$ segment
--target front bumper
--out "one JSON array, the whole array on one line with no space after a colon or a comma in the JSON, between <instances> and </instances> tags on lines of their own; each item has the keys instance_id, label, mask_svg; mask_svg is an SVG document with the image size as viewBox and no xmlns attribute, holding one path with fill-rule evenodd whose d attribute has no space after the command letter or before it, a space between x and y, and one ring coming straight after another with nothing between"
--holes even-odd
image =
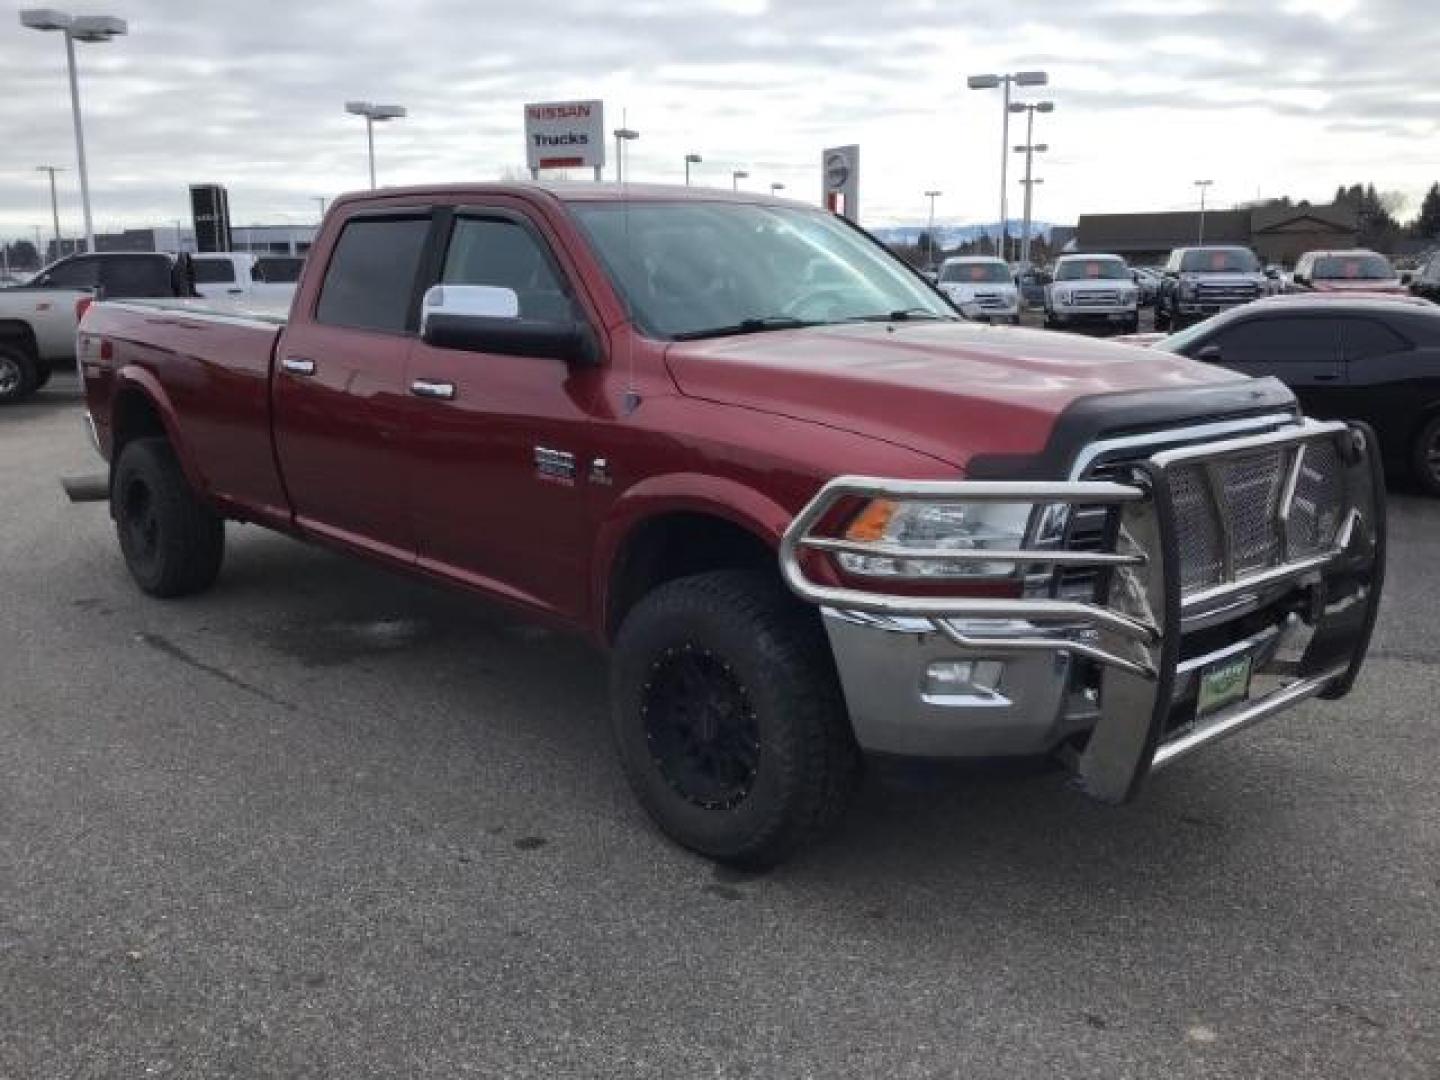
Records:
<instances>
[{"instance_id":1,"label":"front bumper","mask_svg":"<svg viewBox=\"0 0 1440 1080\"><path fill-rule=\"evenodd\" d=\"M1135 321L1138 317L1139 306L1133 303L1126 305L1113 305L1074 307L1055 305L1048 314L1053 322L1065 324L1093 324L1100 323L1121 324Z\"/></svg>"},{"instance_id":2,"label":"front bumper","mask_svg":"<svg viewBox=\"0 0 1440 1080\"><path fill-rule=\"evenodd\" d=\"M843 477L826 486L789 529L782 550L782 569L794 592L821 606L857 740L870 751L944 758L974 758L1041 754L1067 748L1087 791L1110 802L1129 799L1150 771L1315 696L1336 697L1348 691L1364 657L1376 615L1384 566L1383 486L1371 438L1364 429L1309 421L1276 431L1165 451L1125 464L1122 482L903 482ZM820 561L863 544L812 532L841 498L896 497L1015 501L1108 508L1118 521L1111 550L1090 553L1036 548L982 557L1027 568L1093 567L1106 575L1107 584L1090 603L1036 596L1012 599L891 595L833 583ZM1326 548L1248 572L1236 571L1227 546L1224 581L1184 589L1181 582L1180 527L1172 478L1271 451L1287 455L1289 477L1274 509L1284 529L1304 462L1325 460L1320 443L1334 447L1343 475L1343 513ZM1201 712L1201 680L1237 660L1249 671L1248 689L1240 698ZM957 693L935 693L931 666L962 660L984 662L1000 676ZM1225 543L1238 548L1227 522Z\"/></svg>"}]
</instances>

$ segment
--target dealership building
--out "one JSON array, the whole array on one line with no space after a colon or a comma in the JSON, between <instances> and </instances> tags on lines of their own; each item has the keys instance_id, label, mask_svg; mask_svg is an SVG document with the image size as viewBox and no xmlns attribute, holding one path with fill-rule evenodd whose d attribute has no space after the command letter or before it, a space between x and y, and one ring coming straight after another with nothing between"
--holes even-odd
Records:
<instances>
[{"instance_id":1,"label":"dealership building","mask_svg":"<svg viewBox=\"0 0 1440 1080\"><path fill-rule=\"evenodd\" d=\"M1306 251L1356 247L1358 221L1354 208L1344 203L1318 206L1302 204L1295 206L1266 206L1205 212L1203 219L1204 243L1243 246L1253 249L1263 262L1291 266ZM1202 234L1201 215L1198 211L1129 214L1087 214L1079 217L1074 250L1083 253L1115 253L1138 265L1160 265L1174 248L1197 245Z\"/></svg>"}]
</instances>

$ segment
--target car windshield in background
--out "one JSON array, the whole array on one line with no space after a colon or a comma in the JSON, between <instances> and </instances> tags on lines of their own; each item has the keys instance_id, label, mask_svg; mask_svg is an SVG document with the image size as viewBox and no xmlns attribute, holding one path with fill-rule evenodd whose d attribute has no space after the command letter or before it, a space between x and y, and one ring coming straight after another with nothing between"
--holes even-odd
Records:
<instances>
[{"instance_id":1,"label":"car windshield in background","mask_svg":"<svg viewBox=\"0 0 1440 1080\"><path fill-rule=\"evenodd\" d=\"M1124 261L1117 259L1107 259L1091 260L1066 260L1057 266L1055 277L1056 281L1095 280L1130 280L1130 272Z\"/></svg>"},{"instance_id":2,"label":"car windshield in background","mask_svg":"<svg viewBox=\"0 0 1440 1080\"><path fill-rule=\"evenodd\" d=\"M1195 250L1186 253L1182 260L1181 271L1192 273L1217 273L1221 272L1244 273L1258 272L1260 268L1257 258L1249 250L1241 248Z\"/></svg>"},{"instance_id":3,"label":"car windshield in background","mask_svg":"<svg viewBox=\"0 0 1440 1080\"><path fill-rule=\"evenodd\" d=\"M648 203L576 202L571 207L645 333L662 338L691 338L861 320L958 318L954 311L906 266L850 226L827 213L801 208L721 202Z\"/></svg>"},{"instance_id":4,"label":"car windshield in background","mask_svg":"<svg viewBox=\"0 0 1440 1080\"><path fill-rule=\"evenodd\" d=\"M1010 283L1011 279L1009 270L1004 264L996 262L975 262L971 263L948 263L943 266L939 279L941 283Z\"/></svg>"},{"instance_id":5,"label":"car windshield in background","mask_svg":"<svg viewBox=\"0 0 1440 1080\"><path fill-rule=\"evenodd\" d=\"M1384 257L1374 254L1328 256L1317 258L1312 277L1317 280L1393 280L1398 276L1388 261Z\"/></svg>"}]
</instances>

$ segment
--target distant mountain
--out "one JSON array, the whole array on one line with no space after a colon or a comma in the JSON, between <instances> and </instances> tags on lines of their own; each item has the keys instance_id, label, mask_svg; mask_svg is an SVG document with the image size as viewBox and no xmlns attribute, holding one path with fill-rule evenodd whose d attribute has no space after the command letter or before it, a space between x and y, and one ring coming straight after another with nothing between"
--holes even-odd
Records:
<instances>
[{"instance_id":1,"label":"distant mountain","mask_svg":"<svg viewBox=\"0 0 1440 1080\"><path fill-rule=\"evenodd\" d=\"M940 247L946 249L977 240L983 236L996 237L999 232L998 222L961 225L948 225L938 224L935 228L936 238ZM870 232L886 243L912 246L927 229L927 225L907 225L873 227ZM1054 223L1034 221L1032 225L1033 234L1048 239ZM1010 236L1019 238L1023 230L1023 220L1011 220L1010 225Z\"/></svg>"}]
</instances>

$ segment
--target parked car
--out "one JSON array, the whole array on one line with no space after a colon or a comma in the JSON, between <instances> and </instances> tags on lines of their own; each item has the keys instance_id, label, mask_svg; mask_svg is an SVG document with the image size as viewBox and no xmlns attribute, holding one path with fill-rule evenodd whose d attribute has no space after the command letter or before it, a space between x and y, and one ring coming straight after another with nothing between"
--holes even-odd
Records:
<instances>
[{"instance_id":1,"label":"parked car","mask_svg":"<svg viewBox=\"0 0 1440 1080\"><path fill-rule=\"evenodd\" d=\"M1298 260L1293 274L1291 287L1296 290L1326 292L1358 291L1402 295L1407 291L1399 273L1384 256L1370 250L1359 249L1347 251L1316 251L1303 254Z\"/></svg>"},{"instance_id":2,"label":"parked car","mask_svg":"<svg viewBox=\"0 0 1440 1080\"><path fill-rule=\"evenodd\" d=\"M1124 259L1114 255L1064 255L1056 259L1053 282L1045 291L1045 327L1052 329L1068 329L1101 326L1132 334L1138 330L1140 289Z\"/></svg>"},{"instance_id":3,"label":"parked car","mask_svg":"<svg viewBox=\"0 0 1440 1080\"><path fill-rule=\"evenodd\" d=\"M1162 275L1160 271L1150 267L1132 267L1132 275L1140 292L1140 306L1145 307L1153 306L1159 291Z\"/></svg>"},{"instance_id":4,"label":"parked car","mask_svg":"<svg viewBox=\"0 0 1440 1080\"><path fill-rule=\"evenodd\" d=\"M1430 254L1419 266L1413 275L1409 284L1409 290L1414 296L1440 303L1440 250Z\"/></svg>"},{"instance_id":5,"label":"parked car","mask_svg":"<svg viewBox=\"0 0 1440 1080\"><path fill-rule=\"evenodd\" d=\"M1073 764L1090 795L1124 802L1151 771L1307 697L1344 695L1362 661L1381 592L1383 499L1361 430L1301 419L1285 386L1160 354L1135 364L1135 350L1073 336L972 326L878 242L820 209L758 196L669 188L487 184L386 190L339 198L325 218L286 322L236 318L162 300L96 304L80 328L87 415L106 459L120 551L138 587L165 599L210 588L222 569L226 518L252 522L488 597L582 633L611 652L611 723L620 761L638 799L668 836L708 857L745 866L770 865L819 835L847 805L865 752L950 759L1056 754ZM1305 452L1288 518L1253 514L1249 484L1284 482ZM805 262L819 256L837 269L805 282ZM1217 495L1193 497L1214 476Z\"/></svg>"},{"instance_id":6,"label":"parked car","mask_svg":"<svg viewBox=\"0 0 1440 1080\"><path fill-rule=\"evenodd\" d=\"M1021 269L1016 276L1016 282L1022 306L1029 308L1043 308L1045 303L1046 288L1053 280L1053 275L1049 270L1043 267L1030 266Z\"/></svg>"},{"instance_id":7,"label":"parked car","mask_svg":"<svg viewBox=\"0 0 1440 1080\"><path fill-rule=\"evenodd\" d=\"M968 318L982 321L1019 323L1019 292L1007 263L997 257L977 256L955 256L945 259L941 266L938 287Z\"/></svg>"},{"instance_id":8,"label":"parked car","mask_svg":"<svg viewBox=\"0 0 1440 1080\"><path fill-rule=\"evenodd\" d=\"M1280 377L1295 392L1307 416L1365 421L1377 432L1384 463L1393 472L1408 472L1429 494L1440 495L1440 306L1412 298L1330 296L1273 297L1221 315L1152 344L1155 348L1226 367L1247 375Z\"/></svg>"},{"instance_id":9,"label":"parked car","mask_svg":"<svg viewBox=\"0 0 1440 1080\"><path fill-rule=\"evenodd\" d=\"M1271 294L1273 287L1253 252L1247 248L1230 246L1203 246L1174 249L1164 267L1163 278L1156 301L1155 324L1157 330L1178 329L1211 315Z\"/></svg>"},{"instance_id":10,"label":"parked car","mask_svg":"<svg viewBox=\"0 0 1440 1080\"><path fill-rule=\"evenodd\" d=\"M200 295L207 298L243 298L256 300L287 301L293 294L302 260L278 256L262 256L241 252L206 252L193 255L195 288Z\"/></svg>"},{"instance_id":11,"label":"parked car","mask_svg":"<svg viewBox=\"0 0 1440 1080\"><path fill-rule=\"evenodd\" d=\"M22 400L47 384L55 364L73 361L77 328L81 314L97 295L117 299L192 296L188 258L154 253L95 253L68 256L41 270L27 285L0 290L0 405Z\"/></svg>"}]
</instances>

